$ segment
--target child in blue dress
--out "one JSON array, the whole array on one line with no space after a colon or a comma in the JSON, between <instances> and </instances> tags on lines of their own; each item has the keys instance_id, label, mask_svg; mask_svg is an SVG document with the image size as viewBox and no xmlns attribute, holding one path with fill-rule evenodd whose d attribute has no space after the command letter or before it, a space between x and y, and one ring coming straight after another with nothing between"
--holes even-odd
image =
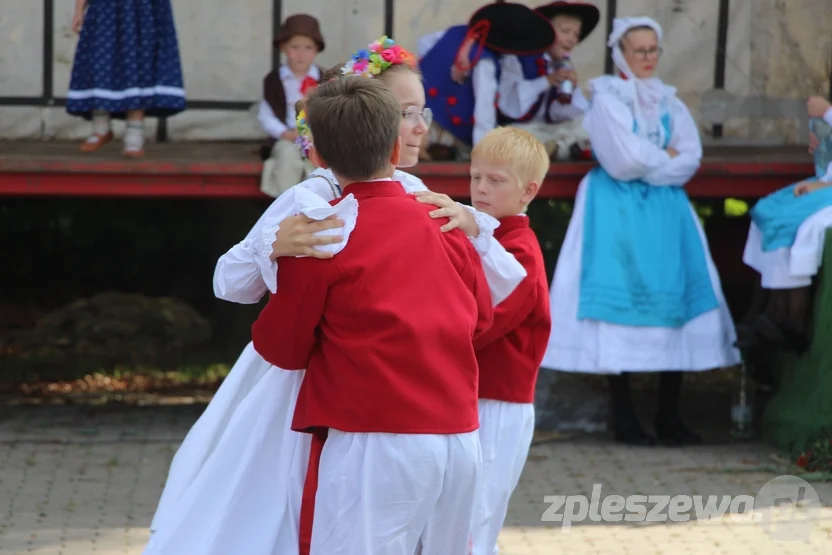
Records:
<instances>
[{"instance_id":1,"label":"child in blue dress","mask_svg":"<svg viewBox=\"0 0 832 555\"><path fill-rule=\"evenodd\" d=\"M760 274L760 283L750 310L741 329L744 346L754 347L756 338L777 342L796 352L803 352L809 345L808 327L812 279L819 269L823 254L826 231L832 224L832 138L829 131L832 124L832 105L823 97L811 97L806 106L812 122L810 146L815 162L815 175L809 179L787 186L761 199L750 212L752 220L743 258L744 262Z\"/></svg>"},{"instance_id":2,"label":"child in blue dress","mask_svg":"<svg viewBox=\"0 0 832 555\"><path fill-rule=\"evenodd\" d=\"M73 64L66 108L68 113L93 120L92 135L80 146L83 152L94 152L113 139L110 118L127 119L127 128L124 138L124 156L141 157L144 152L143 120L145 115L153 117L170 116L185 110L186 104L177 37L170 0L76 0L73 27L80 35Z\"/></svg>"}]
</instances>

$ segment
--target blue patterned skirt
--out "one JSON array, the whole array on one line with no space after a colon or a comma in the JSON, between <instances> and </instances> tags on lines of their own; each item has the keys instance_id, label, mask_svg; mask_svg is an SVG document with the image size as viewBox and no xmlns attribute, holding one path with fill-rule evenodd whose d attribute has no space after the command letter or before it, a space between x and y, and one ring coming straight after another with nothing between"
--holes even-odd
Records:
<instances>
[{"instance_id":1,"label":"blue patterned skirt","mask_svg":"<svg viewBox=\"0 0 832 555\"><path fill-rule=\"evenodd\" d=\"M149 117L169 116L185 110L186 104L176 30L170 0L90 0L88 6L74 59L68 96L67 112L90 119L94 110L108 111L113 118L124 118L129 110L144 110Z\"/></svg>"}]
</instances>

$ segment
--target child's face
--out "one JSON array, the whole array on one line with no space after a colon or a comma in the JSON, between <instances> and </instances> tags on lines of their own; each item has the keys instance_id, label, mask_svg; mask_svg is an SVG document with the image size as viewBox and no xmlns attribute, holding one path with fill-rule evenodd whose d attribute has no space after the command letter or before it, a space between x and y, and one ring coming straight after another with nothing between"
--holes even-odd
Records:
<instances>
[{"instance_id":1,"label":"child's face","mask_svg":"<svg viewBox=\"0 0 832 555\"><path fill-rule=\"evenodd\" d=\"M390 76L384 79L385 83L392 91L395 97L399 102L404 112L413 107L420 112L425 106L425 94L423 85L419 76L410 71L400 70L390 74ZM403 116L400 126L401 149L398 167L405 168L414 166L418 163L421 144L428 128L424 120L420 118L415 125L407 118Z\"/></svg>"},{"instance_id":2,"label":"child's face","mask_svg":"<svg viewBox=\"0 0 832 555\"><path fill-rule=\"evenodd\" d=\"M549 51L550 55L555 59L559 60L569 56L574 48L578 43L580 39L582 25L582 21L577 18L569 16L556 16L553 21L556 38Z\"/></svg>"},{"instance_id":3,"label":"child's face","mask_svg":"<svg viewBox=\"0 0 832 555\"><path fill-rule=\"evenodd\" d=\"M287 64L293 73L300 75L305 74L308 72L318 51L317 45L313 39L305 36L297 35L288 40L281 45L281 52L285 55Z\"/></svg>"},{"instance_id":4,"label":"child's face","mask_svg":"<svg viewBox=\"0 0 832 555\"><path fill-rule=\"evenodd\" d=\"M492 162L476 156L472 158L470 169L470 188L472 204L476 209L497 219L522 213L525 207L533 200L539 185L534 183L523 183L509 164Z\"/></svg>"}]
</instances>

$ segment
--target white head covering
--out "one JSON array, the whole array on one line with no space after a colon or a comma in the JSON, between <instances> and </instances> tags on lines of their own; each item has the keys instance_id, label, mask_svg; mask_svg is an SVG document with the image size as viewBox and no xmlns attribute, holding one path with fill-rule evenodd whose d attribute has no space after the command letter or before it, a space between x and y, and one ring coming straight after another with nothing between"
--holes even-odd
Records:
<instances>
[{"instance_id":1,"label":"white head covering","mask_svg":"<svg viewBox=\"0 0 832 555\"><path fill-rule=\"evenodd\" d=\"M658 123L660 115L660 104L667 94L667 89L660 79L653 77L645 79L637 78L626 61L620 47L619 43L627 32L634 28L641 27L648 27L654 30L657 36L659 44L661 44L663 33L660 25L650 17L634 17L632 18L616 18L613 23L613 29L609 37L607 45L612 49L612 59L620 71L631 81L635 84L637 99L635 108L636 112L635 116L640 128L646 131L645 127L654 128Z\"/></svg>"}]
</instances>

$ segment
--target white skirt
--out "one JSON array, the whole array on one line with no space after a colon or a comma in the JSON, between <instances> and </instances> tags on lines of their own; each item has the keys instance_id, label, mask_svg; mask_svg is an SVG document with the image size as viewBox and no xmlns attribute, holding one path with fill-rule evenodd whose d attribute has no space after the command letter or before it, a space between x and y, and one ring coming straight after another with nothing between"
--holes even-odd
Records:
<instances>
[{"instance_id":1,"label":"white skirt","mask_svg":"<svg viewBox=\"0 0 832 555\"><path fill-rule=\"evenodd\" d=\"M827 228L832 227L832 207L826 207L813 214L799 226L793 246L766 252L762 251L762 235L760 230L753 222L751 223L743 257L744 263L760 273L762 287L768 289L788 289L808 286L822 264L823 253Z\"/></svg>"},{"instance_id":2,"label":"white skirt","mask_svg":"<svg viewBox=\"0 0 832 555\"><path fill-rule=\"evenodd\" d=\"M283 370L270 365L248 344L207 408L189 432L173 460L162 496L151 526L152 535L144 553L148 555L225 555L229 553L244 553L248 555L291 555L299 550L299 513L311 441L311 435L293 432L290 428L303 372Z\"/></svg>"},{"instance_id":3,"label":"white skirt","mask_svg":"<svg viewBox=\"0 0 832 555\"><path fill-rule=\"evenodd\" d=\"M706 238L695 211L691 208L705 251L709 272L719 307L699 316L680 328L642 327L618 325L595 320L581 320L577 319L580 291L584 217L588 180L586 176L579 185L573 213L555 270L550 296L552 327L547 349L541 366L548 369L601 374L615 374L623 372L698 371L733 366L740 362L740 352L733 346L736 339L735 328L723 294L719 277L708 248Z\"/></svg>"}]
</instances>

